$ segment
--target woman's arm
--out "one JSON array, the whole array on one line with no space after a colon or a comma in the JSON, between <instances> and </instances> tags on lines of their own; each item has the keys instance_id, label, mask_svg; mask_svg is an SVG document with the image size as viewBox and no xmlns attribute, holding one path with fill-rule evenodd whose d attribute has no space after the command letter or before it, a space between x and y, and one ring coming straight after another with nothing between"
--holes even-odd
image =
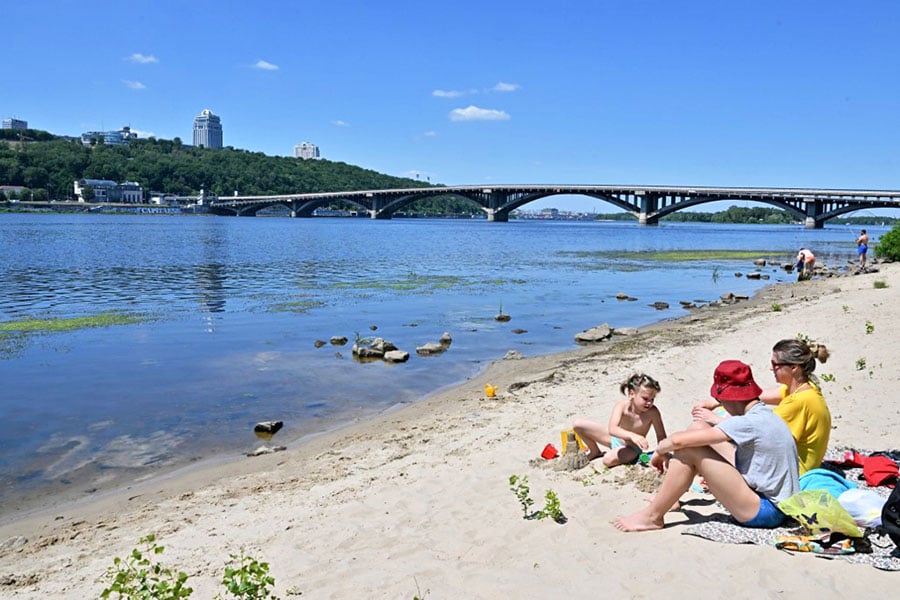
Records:
<instances>
[{"instance_id":1,"label":"woman's arm","mask_svg":"<svg viewBox=\"0 0 900 600\"><path fill-rule=\"evenodd\" d=\"M766 405L778 405L783 398L782 394L783 386L778 386L764 389L760 394L760 398Z\"/></svg>"}]
</instances>

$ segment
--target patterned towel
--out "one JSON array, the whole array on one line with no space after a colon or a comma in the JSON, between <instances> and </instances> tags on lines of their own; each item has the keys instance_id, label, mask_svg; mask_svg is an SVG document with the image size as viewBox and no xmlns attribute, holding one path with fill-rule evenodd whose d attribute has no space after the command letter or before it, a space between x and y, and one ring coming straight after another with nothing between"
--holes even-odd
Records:
<instances>
[{"instance_id":1,"label":"patterned towel","mask_svg":"<svg viewBox=\"0 0 900 600\"><path fill-rule=\"evenodd\" d=\"M722 543L769 545L774 547L776 538L780 536L801 536L806 533L795 521L788 521L792 525L773 529L757 529L740 526L729 514L711 514L706 521L688 528L683 533ZM814 554L821 558L843 560L853 563L866 564L882 570L891 571L900 571L900 551L889 538L870 529L864 534L872 549L872 553L828 554ZM859 482L860 488L873 490L886 497L891 490L881 487L868 489L864 481L858 481L862 476L862 468L845 469L845 478ZM842 455L844 449L837 449L826 454L826 461L832 456Z\"/></svg>"}]
</instances>

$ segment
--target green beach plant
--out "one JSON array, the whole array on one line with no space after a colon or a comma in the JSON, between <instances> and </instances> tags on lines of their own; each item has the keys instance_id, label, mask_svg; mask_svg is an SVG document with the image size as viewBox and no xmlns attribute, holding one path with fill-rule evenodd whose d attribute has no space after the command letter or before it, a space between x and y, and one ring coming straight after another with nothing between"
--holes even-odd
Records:
<instances>
[{"instance_id":1,"label":"green beach plant","mask_svg":"<svg viewBox=\"0 0 900 600\"><path fill-rule=\"evenodd\" d=\"M274 578L269 575L270 565L266 562L262 562L245 554L242 547L239 554L230 554L231 560L237 563L233 565L226 565L225 572L222 582L230 596L219 595L218 598L223 599L230 597L242 600L254 600L268 598L278 600L276 596L272 595L269 588L275 584Z\"/></svg>"},{"instance_id":2,"label":"green beach plant","mask_svg":"<svg viewBox=\"0 0 900 600\"><path fill-rule=\"evenodd\" d=\"M155 534L149 534L138 541L144 546L143 550L135 548L125 560L116 556L112 565L107 570L105 577L109 584L101 593L101 599L111 598L133 600L171 600L190 597L194 589L185 585L189 576L183 572L174 572L169 568L154 560L155 556L162 554L164 547L157 545Z\"/></svg>"},{"instance_id":3,"label":"green beach plant","mask_svg":"<svg viewBox=\"0 0 900 600\"><path fill-rule=\"evenodd\" d=\"M835 381L835 377L833 374L829 373L823 373L818 377L824 382L833 382Z\"/></svg>"},{"instance_id":4,"label":"green beach plant","mask_svg":"<svg viewBox=\"0 0 900 600\"><path fill-rule=\"evenodd\" d=\"M874 288L877 289L884 289L888 287L888 285L886 281L882 280L875 280L873 283Z\"/></svg>"},{"instance_id":5,"label":"green beach plant","mask_svg":"<svg viewBox=\"0 0 900 600\"><path fill-rule=\"evenodd\" d=\"M866 334L870 334L874 332L874 325L871 321L867 320L865 326L865 328Z\"/></svg>"},{"instance_id":6,"label":"green beach plant","mask_svg":"<svg viewBox=\"0 0 900 600\"><path fill-rule=\"evenodd\" d=\"M530 495L530 489L528 485L528 476L520 476L514 474L509 477L510 489L516 496L522 506L523 512L523 518L530 518L530 508L534 502Z\"/></svg>"},{"instance_id":7,"label":"green beach plant","mask_svg":"<svg viewBox=\"0 0 900 600\"><path fill-rule=\"evenodd\" d=\"M856 364L856 370L864 370L866 366L866 359L865 357L861 357L856 360L855 366Z\"/></svg>"},{"instance_id":8,"label":"green beach plant","mask_svg":"<svg viewBox=\"0 0 900 600\"><path fill-rule=\"evenodd\" d=\"M561 509L559 498L553 490L548 490L545 495L545 505L543 510L539 514L538 518L541 519L548 517L552 518L556 522L561 524L565 522L566 518Z\"/></svg>"},{"instance_id":9,"label":"green beach plant","mask_svg":"<svg viewBox=\"0 0 900 600\"><path fill-rule=\"evenodd\" d=\"M875 248L875 255L880 258L884 258L896 261L900 260L900 222L895 223L890 230L880 237L879 241Z\"/></svg>"},{"instance_id":10,"label":"green beach plant","mask_svg":"<svg viewBox=\"0 0 900 600\"><path fill-rule=\"evenodd\" d=\"M773 303L771 306L772 311L775 312L781 312L782 308L781 304L777 303Z\"/></svg>"}]
</instances>

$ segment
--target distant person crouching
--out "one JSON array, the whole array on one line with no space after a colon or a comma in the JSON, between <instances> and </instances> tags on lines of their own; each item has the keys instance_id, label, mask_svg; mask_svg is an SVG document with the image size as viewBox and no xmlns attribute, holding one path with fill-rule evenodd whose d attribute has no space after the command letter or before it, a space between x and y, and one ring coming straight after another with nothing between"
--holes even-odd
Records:
<instances>
[{"instance_id":1,"label":"distant person crouching","mask_svg":"<svg viewBox=\"0 0 900 600\"><path fill-rule=\"evenodd\" d=\"M796 268L798 272L798 281L802 281L811 279L815 263L815 257L811 250L807 248L801 248L798 253L797 258Z\"/></svg>"}]
</instances>

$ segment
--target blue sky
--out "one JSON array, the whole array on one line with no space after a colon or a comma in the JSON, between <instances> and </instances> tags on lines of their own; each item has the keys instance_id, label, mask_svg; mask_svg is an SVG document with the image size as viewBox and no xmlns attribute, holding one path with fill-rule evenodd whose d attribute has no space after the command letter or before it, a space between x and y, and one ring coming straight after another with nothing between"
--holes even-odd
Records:
<instances>
[{"instance_id":1,"label":"blue sky","mask_svg":"<svg viewBox=\"0 0 900 600\"><path fill-rule=\"evenodd\" d=\"M225 145L273 155L289 155L301 140L318 144L323 157L394 175L415 177L449 185L553 183L900 189L900 35L900 2L814 0L733 2L654 0L424 2L420 1L162 1L35 0L4 4L1 116L26 119L31 127L65 135L130 126L142 135L192 142L192 119L207 107L222 118ZM613 213L613 206L587 198L556 199L543 204Z\"/></svg>"}]
</instances>

